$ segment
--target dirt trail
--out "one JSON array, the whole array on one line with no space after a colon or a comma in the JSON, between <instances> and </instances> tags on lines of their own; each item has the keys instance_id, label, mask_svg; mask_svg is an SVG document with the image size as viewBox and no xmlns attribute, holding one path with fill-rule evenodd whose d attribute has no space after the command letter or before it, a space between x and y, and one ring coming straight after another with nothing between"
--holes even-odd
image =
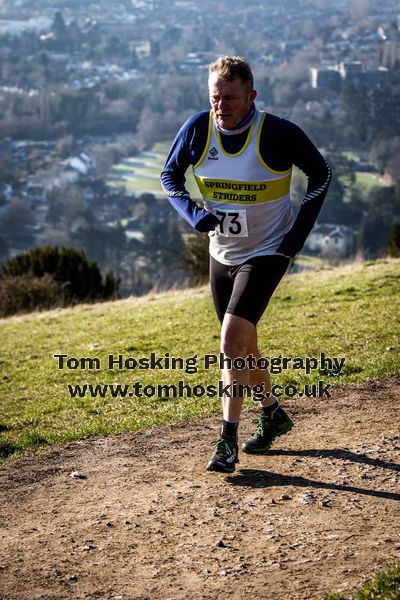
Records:
<instances>
[{"instance_id":1,"label":"dirt trail","mask_svg":"<svg viewBox=\"0 0 400 600\"><path fill-rule=\"evenodd\" d=\"M126 600L248 598L279 600L320 598L326 591L348 590L359 585L400 554L399 520L400 510L398 414L400 403L400 375L375 383L337 388L332 399L298 400L284 404L295 422L294 430L277 441L268 457L243 455L235 473L229 476L204 471L219 424L218 418L104 439L73 443L7 462L0 467L0 597L5 599L68 598L104 598ZM245 413L240 432L241 440L252 431L255 412ZM84 473L87 479L74 479L66 475L74 468Z\"/></svg>"}]
</instances>

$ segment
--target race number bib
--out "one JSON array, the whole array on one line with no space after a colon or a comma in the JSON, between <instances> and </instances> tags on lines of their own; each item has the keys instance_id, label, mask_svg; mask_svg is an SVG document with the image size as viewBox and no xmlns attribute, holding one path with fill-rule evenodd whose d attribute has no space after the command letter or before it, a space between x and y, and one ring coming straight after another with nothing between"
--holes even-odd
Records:
<instances>
[{"instance_id":1,"label":"race number bib","mask_svg":"<svg viewBox=\"0 0 400 600\"><path fill-rule=\"evenodd\" d=\"M217 210L215 213L220 220L220 224L217 230L218 235L225 237L248 237L246 210L239 210L225 211Z\"/></svg>"}]
</instances>

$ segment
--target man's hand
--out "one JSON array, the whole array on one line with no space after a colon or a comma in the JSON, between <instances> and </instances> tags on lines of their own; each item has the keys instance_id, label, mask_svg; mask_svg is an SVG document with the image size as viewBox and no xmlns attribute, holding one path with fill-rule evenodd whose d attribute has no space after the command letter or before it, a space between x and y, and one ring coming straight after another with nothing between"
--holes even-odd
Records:
<instances>
[{"instance_id":1,"label":"man's hand","mask_svg":"<svg viewBox=\"0 0 400 600\"><path fill-rule=\"evenodd\" d=\"M219 219L213 214L204 210L205 216L199 221L195 227L196 230L203 233L206 232L213 231L215 227L219 225L220 223Z\"/></svg>"}]
</instances>

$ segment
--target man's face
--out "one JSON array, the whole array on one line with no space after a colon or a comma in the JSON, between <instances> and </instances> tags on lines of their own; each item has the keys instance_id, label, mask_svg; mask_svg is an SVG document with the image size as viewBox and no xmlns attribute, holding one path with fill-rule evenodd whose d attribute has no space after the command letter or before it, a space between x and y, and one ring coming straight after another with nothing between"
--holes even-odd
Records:
<instances>
[{"instance_id":1,"label":"man's face","mask_svg":"<svg viewBox=\"0 0 400 600\"><path fill-rule=\"evenodd\" d=\"M238 76L232 81L226 81L220 78L218 73L211 73L209 80L209 87L210 101L217 124L224 129L231 129L237 126L244 118L249 111L252 104L256 96L256 90L249 91Z\"/></svg>"}]
</instances>

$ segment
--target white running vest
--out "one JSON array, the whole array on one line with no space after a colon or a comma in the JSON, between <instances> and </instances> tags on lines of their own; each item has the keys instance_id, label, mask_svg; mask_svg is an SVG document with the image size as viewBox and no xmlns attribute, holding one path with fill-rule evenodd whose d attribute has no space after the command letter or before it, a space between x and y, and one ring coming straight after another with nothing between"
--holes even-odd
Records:
<instances>
[{"instance_id":1,"label":"white running vest","mask_svg":"<svg viewBox=\"0 0 400 600\"><path fill-rule=\"evenodd\" d=\"M204 200L205 208L219 218L222 224L209 234L210 240L210 254L221 263L228 265L238 265L255 256L275 254L276 250L294 222L290 199L291 169L283 172L272 170L262 159L259 149L260 135L266 114L257 110L257 116L248 131L246 142L237 154L229 154L223 148L219 132L214 123L211 111L210 116L207 142L200 160L193 167L194 176Z\"/></svg>"}]
</instances>

